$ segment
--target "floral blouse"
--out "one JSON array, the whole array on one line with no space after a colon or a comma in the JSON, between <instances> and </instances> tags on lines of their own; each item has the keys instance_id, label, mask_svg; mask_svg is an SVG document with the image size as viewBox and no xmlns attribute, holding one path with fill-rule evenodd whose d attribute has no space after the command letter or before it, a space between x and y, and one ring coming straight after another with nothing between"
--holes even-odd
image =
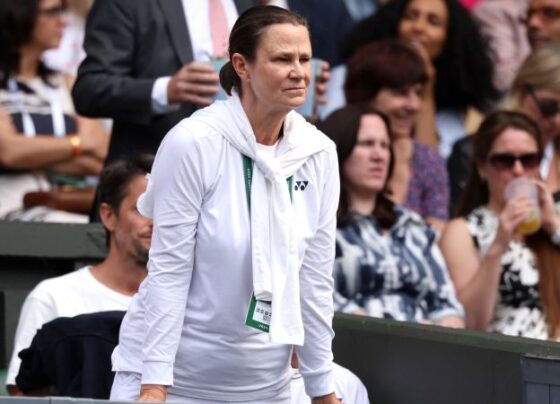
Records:
<instances>
[{"instance_id":1,"label":"floral blouse","mask_svg":"<svg viewBox=\"0 0 560 404\"><path fill-rule=\"evenodd\" d=\"M334 276L335 282L335 310L353 314L359 308L366 311L370 316L405 321L419 322L427 320L436 321L448 316L464 317L464 310L456 295L455 290L438 247L435 232L425 224L419 215L407 209L395 207L399 219L388 232L384 233L373 216L355 215L356 220L347 226L337 230Z\"/></svg>"},{"instance_id":2,"label":"floral blouse","mask_svg":"<svg viewBox=\"0 0 560 404\"><path fill-rule=\"evenodd\" d=\"M548 329L542 308L538 289L539 275L534 255L524 242L511 241L506 252L501 257L502 271L499 284L498 296L495 308L494 317L487 330L509 335L543 339L548 339ZM499 223L497 215L485 207L479 207L470 213L466 218L468 228L481 257L485 254L495 238Z\"/></svg>"}]
</instances>

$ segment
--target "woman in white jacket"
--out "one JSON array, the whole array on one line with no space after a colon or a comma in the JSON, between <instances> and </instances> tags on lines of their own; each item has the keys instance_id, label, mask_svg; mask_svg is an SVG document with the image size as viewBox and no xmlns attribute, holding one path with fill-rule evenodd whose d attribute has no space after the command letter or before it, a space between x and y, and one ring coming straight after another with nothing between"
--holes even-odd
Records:
<instances>
[{"instance_id":1,"label":"woman in white jacket","mask_svg":"<svg viewBox=\"0 0 560 404\"><path fill-rule=\"evenodd\" d=\"M293 110L304 103L310 78L311 48L307 23L299 16L279 7L254 7L241 15L232 30L229 47L230 60L220 72L221 84L231 96L225 101L219 101L184 120L169 132L158 151L147 191L139 200L139 211L155 220L148 275L123 322L118 346L113 355L113 367L117 372L111 398L190 403L290 403L290 345L295 344L307 393L315 403L337 403L332 382L332 270L334 254L335 220L339 189L335 145Z\"/></svg>"}]
</instances>

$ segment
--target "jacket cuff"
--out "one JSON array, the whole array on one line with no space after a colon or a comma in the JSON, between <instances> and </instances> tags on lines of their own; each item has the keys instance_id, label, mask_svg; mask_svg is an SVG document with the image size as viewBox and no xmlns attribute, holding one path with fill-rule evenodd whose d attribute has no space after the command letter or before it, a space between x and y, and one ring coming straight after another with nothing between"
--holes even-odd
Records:
<instances>
[{"instance_id":1,"label":"jacket cuff","mask_svg":"<svg viewBox=\"0 0 560 404\"><path fill-rule=\"evenodd\" d=\"M168 386L173 385L173 363L163 362L149 361L145 361L142 366L142 384L153 384L164 385Z\"/></svg>"},{"instance_id":2,"label":"jacket cuff","mask_svg":"<svg viewBox=\"0 0 560 404\"><path fill-rule=\"evenodd\" d=\"M306 394L311 398L321 397L329 394L335 392L332 366L330 366L329 371L318 374L312 375L308 375L304 376L304 382Z\"/></svg>"}]
</instances>

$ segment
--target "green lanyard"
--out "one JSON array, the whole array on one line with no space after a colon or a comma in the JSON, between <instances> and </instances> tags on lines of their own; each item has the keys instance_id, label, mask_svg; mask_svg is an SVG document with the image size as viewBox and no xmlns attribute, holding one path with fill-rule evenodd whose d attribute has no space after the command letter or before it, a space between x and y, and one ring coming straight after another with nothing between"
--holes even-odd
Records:
<instances>
[{"instance_id":1,"label":"green lanyard","mask_svg":"<svg viewBox=\"0 0 560 404\"><path fill-rule=\"evenodd\" d=\"M251 207L251 203L250 199L252 179L253 175L253 161L247 156L243 155L244 174L246 193L247 200L249 211L250 213ZM292 192L293 176L290 176L287 180L290 195L290 199L293 200L292 196Z\"/></svg>"},{"instance_id":2,"label":"green lanyard","mask_svg":"<svg viewBox=\"0 0 560 404\"><path fill-rule=\"evenodd\" d=\"M271 306L271 302L267 301L256 300L254 293L253 293L250 301L245 323L248 326L263 332L269 332L272 312ZM250 214L251 206L250 199L252 178L253 174L253 161L247 156L243 155L243 160L245 185L248 208ZM290 176L287 180L290 196L291 201L292 199L292 184L293 176Z\"/></svg>"}]
</instances>

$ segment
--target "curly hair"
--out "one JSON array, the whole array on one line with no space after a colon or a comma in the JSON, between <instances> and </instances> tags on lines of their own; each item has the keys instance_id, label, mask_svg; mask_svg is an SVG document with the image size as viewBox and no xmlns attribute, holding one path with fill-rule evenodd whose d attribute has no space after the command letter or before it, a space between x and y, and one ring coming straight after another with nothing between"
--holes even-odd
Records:
<instances>
[{"instance_id":1,"label":"curly hair","mask_svg":"<svg viewBox=\"0 0 560 404\"><path fill-rule=\"evenodd\" d=\"M449 16L446 41L442 52L433 62L436 72L435 99L438 110L450 108L464 110L471 106L486 112L498 98L499 93L492 83L493 71L493 65L490 55L490 51L481 34L477 24L466 9L456 0L444 0ZM342 43L341 54L346 61L363 45L385 38L397 38L399 25L410 0L392 0L378 9L376 13L358 23Z\"/></svg>"},{"instance_id":2,"label":"curly hair","mask_svg":"<svg viewBox=\"0 0 560 404\"><path fill-rule=\"evenodd\" d=\"M6 88L9 77L13 74L18 71L21 57L21 47L30 41L39 13L39 0L1 0L0 6L0 88ZM38 69L38 74L44 81L48 83L48 78L54 72L40 61Z\"/></svg>"}]
</instances>

